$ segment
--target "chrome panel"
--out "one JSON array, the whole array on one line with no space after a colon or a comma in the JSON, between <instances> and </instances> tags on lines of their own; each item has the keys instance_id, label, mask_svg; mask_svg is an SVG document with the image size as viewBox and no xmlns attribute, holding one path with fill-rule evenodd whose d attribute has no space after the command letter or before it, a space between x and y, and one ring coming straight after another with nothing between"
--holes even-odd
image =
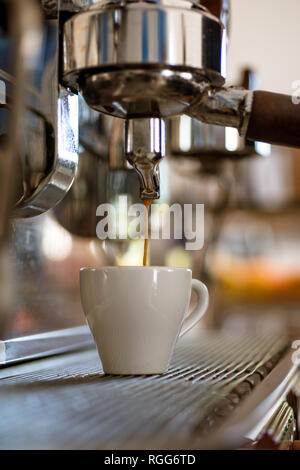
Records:
<instances>
[{"instance_id":1,"label":"chrome panel","mask_svg":"<svg viewBox=\"0 0 300 470\"><path fill-rule=\"evenodd\" d=\"M55 354L72 351L94 346L94 342L89 329L88 326L80 326L72 328L22 337L0 342L0 368L6 366L10 366L13 364Z\"/></svg>"},{"instance_id":2,"label":"chrome panel","mask_svg":"<svg viewBox=\"0 0 300 470\"><path fill-rule=\"evenodd\" d=\"M44 25L41 44L35 52L35 60L31 60L31 81L24 80L24 102L25 108L20 136L21 143L18 148L18 156L14 170L15 176L15 204L11 216L24 217L35 216L52 208L64 197L74 179L78 160L78 123L77 96L58 85L58 23L54 20L47 20ZM0 105L0 134L8 134L7 123L12 110L10 101L15 92L16 81L9 71L7 58L3 56L0 66L0 78L5 85L6 97L5 103ZM4 51L9 49L10 40L8 36L2 35Z\"/></svg>"},{"instance_id":3,"label":"chrome panel","mask_svg":"<svg viewBox=\"0 0 300 470\"><path fill-rule=\"evenodd\" d=\"M64 24L64 75L81 71L85 72L91 68L145 64L162 64L172 66L189 67L201 70L211 70L221 74L221 48L222 26L218 20L193 5L192 1L179 1L154 3L146 2L128 2L125 9L117 2L97 5L88 11L73 16Z\"/></svg>"},{"instance_id":4,"label":"chrome panel","mask_svg":"<svg viewBox=\"0 0 300 470\"><path fill-rule=\"evenodd\" d=\"M45 162L46 165L45 172L36 187L26 188L26 191L18 202L13 212L12 216L25 217L31 217L42 213L56 206L67 193L74 180L78 163L78 98L60 87L60 94L57 101L57 126L56 130L52 129L56 136L55 140L53 135L50 143L51 135L45 136L45 143L49 145L52 150L53 154L49 155L49 148L46 149L49 160ZM38 171L36 167L40 162L32 160L34 165L32 171ZM36 146L32 153L34 159L37 149ZM51 128L46 128L46 132L51 132ZM28 165L32 162L27 162L26 170L28 171Z\"/></svg>"}]
</instances>

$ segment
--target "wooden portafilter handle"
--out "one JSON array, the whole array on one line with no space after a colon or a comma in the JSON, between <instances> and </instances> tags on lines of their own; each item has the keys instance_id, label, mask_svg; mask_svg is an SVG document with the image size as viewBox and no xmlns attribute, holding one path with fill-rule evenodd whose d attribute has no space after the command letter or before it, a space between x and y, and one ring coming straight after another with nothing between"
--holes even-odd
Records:
<instances>
[{"instance_id":1,"label":"wooden portafilter handle","mask_svg":"<svg viewBox=\"0 0 300 470\"><path fill-rule=\"evenodd\" d=\"M291 147L300 148L300 105L294 103L291 96L287 95L261 91L254 91L252 109L246 134L246 138L250 140L266 142L271 144Z\"/></svg>"}]
</instances>

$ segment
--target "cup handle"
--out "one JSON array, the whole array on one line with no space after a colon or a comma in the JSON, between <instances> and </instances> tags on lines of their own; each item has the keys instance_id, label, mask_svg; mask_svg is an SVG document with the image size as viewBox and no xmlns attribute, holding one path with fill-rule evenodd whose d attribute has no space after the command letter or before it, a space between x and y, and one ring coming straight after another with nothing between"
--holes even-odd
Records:
<instances>
[{"instance_id":1,"label":"cup handle","mask_svg":"<svg viewBox=\"0 0 300 470\"><path fill-rule=\"evenodd\" d=\"M208 290L204 283L196 279L192 279L192 289L196 292L198 299L197 304L193 311L192 311L184 321L179 336L180 337L182 336L198 323L205 313L207 309L209 302L209 295Z\"/></svg>"}]
</instances>

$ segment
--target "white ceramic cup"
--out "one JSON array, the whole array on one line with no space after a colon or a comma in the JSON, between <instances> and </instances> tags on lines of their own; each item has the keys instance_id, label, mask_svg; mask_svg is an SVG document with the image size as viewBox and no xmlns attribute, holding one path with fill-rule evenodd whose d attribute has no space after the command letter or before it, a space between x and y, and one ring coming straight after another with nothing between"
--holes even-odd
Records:
<instances>
[{"instance_id":1,"label":"white ceramic cup","mask_svg":"<svg viewBox=\"0 0 300 470\"><path fill-rule=\"evenodd\" d=\"M100 268L81 268L80 273L80 281L81 299L84 312L98 349L104 372L108 374L128 375L149 374L161 374L167 372L172 353L177 339L193 327L202 317L207 309L209 296L206 286L201 282L192 278L191 269L162 267L102 267ZM197 293L197 304L193 311L186 317L190 305L191 288Z\"/></svg>"}]
</instances>

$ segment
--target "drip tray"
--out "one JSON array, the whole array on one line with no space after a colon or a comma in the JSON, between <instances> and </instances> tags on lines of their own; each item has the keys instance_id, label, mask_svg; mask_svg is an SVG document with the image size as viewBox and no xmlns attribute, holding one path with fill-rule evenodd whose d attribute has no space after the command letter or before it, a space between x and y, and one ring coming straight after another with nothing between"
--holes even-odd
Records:
<instances>
[{"instance_id":1,"label":"drip tray","mask_svg":"<svg viewBox=\"0 0 300 470\"><path fill-rule=\"evenodd\" d=\"M270 336L238 336L193 331L178 341L168 374L147 376L104 376L96 350L83 351L36 361L0 370L0 399L1 403L0 448L5 449L50 449L136 449L186 449L235 447L242 443L242 437L256 425L286 392L296 371L289 355L289 342L286 338Z\"/></svg>"}]
</instances>

